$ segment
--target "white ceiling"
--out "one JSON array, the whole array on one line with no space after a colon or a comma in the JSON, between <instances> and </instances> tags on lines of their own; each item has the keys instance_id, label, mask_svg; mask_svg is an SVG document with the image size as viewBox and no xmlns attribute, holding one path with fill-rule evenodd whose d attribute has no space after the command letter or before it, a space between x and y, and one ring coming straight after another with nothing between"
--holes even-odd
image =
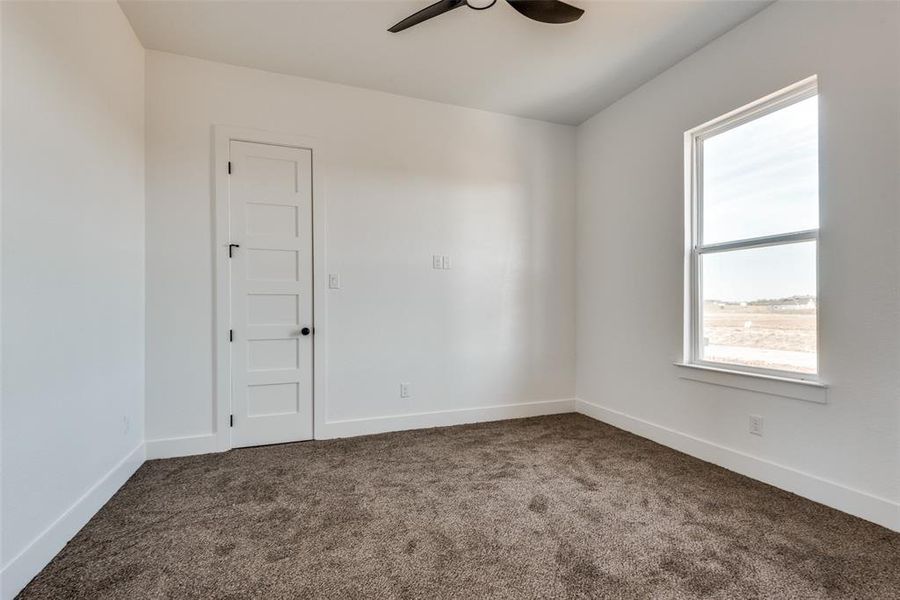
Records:
<instances>
[{"instance_id":1,"label":"white ceiling","mask_svg":"<svg viewBox=\"0 0 900 600\"><path fill-rule=\"evenodd\" d=\"M568 0L586 11L580 21L564 25L541 24L523 17L502 0L484 12L463 7L395 35L385 29L434 0L333 0L278 2L251 0L232 2L213 1L119 0L144 47L201 58L565 124L581 122L765 7L769 0L682 0L628 1Z\"/></svg>"}]
</instances>

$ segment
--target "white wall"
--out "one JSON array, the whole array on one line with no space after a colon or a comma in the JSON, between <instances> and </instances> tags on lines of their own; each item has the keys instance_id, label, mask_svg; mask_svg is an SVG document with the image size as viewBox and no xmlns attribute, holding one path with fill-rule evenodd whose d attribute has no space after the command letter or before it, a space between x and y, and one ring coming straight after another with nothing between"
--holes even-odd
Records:
<instances>
[{"instance_id":1,"label":"white wall","mask_svg":"<svg viewBox=\"0 0 900 600\"><path fill-rule=\"evenodd\" d=\"M2 317L2 510L3 598L10 597L51 558L142 459L144 373L144 52L116 3L2 3L3 96Z\"/></svg>"},{"instance_id":2,"label":"white wall","mask_svg":"<svg viewBox=\"0 0 900 600\"><path fill-rule=\"evenodd\" d=\"M222 124L316 137L324 146L328 271L341 273L343 289L328 291L328 331L328 421L365 420L330 429L332 435L485 417L468 409L500 405L507 414L538 409L517 407L520 403L567 399L539 410L564 410L574 394L574 128L544 123L151 51L147 56L148 347L147 362L147 440L185 438L200 445L149 445L152 455L207 450L213 428L213 303L211 221L211 127ZM365 421L377 417L462 410L451 414L408 420ZM432 254L452 255L452 271L432 270ZM412 399L399 399L399 382L412 382Z\"/></svg>"},{"instance_id":3,"label":"white wall","mask_svg":"<svg viewBox=\"0 0 900 600\"><path fill-rule=\"evenodd\" d=\"M724 464L900 529L900 441L900 247L898 243L900 188L900 3L776 3L775 4L584 123L578 130L577 393L586 411ZM674 364L682 354L683 134L686 130L813 74L818 74L820 95L821 215L821 376L830 386L825 405L683 380ZM748 435L748 414L765 417L765 437Z\"/></svg>"}]
</instances>

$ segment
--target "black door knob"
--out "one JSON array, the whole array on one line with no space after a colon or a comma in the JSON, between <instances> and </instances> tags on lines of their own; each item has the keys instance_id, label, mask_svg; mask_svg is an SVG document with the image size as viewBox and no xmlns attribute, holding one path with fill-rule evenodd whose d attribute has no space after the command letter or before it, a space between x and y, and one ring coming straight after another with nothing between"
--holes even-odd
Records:
<instances>
[{"instance_id":1,"label":"black door knob","mask_svg":"<svg viewBox=\"0 0 900 600\"><path fill-rule=\"evenodd\" d=\"M310 334L311 332L310 328L306 327L305 327L301 329L301 334L304 336L306 336Z\"/></svg>"}]
</instances>

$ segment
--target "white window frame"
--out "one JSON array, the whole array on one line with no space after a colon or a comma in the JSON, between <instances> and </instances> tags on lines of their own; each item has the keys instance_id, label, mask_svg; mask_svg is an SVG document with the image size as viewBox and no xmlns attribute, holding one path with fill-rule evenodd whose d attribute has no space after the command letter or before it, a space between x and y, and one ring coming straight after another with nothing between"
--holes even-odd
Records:
<instances>
[{"instance_id":1,"label":"white window frame","mask_svg":"<svg viewBox=\"0 0 900 600\"><path fill-rule=\"evenodd\" d=\"M819 228L711 244L703 244L702 229L703 192L702 188L703 142L706 139L812 97L818 95L817 78L813 76L695 128L685 133L685 196L686 200L685 241L685 304L684 365L703 368L805 382L820 382L820 321L818 308L819 298ZM817 345L816 352L816 373L803 373L794 371L754 367L731 363L701 360L702 326L702 308L701 303L702 287L700 261L704 254L791 244L809 241L816 242L816 299L817 303L816 320Z\"/></svg>"}]
</instances>

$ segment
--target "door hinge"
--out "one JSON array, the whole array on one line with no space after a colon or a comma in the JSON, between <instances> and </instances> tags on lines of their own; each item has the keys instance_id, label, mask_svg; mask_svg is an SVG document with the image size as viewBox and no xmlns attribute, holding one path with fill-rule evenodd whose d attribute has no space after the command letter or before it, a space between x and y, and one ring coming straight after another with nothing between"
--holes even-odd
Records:
<instances>
[{"instance_id":1,"label":"door hinge","mask_svg":"<svg viewBox=\"0 0 900 600\"><path fill-rule=\"evenodd\" d=\"M229 342L233 342L234 337L234 333L232 329L230 329L229 332Z\"/></svg>"},{"instance_id":2,"label":"door hinge","mask_svg":"<svg viewBox=\"0 0 900 600\"><path fill-rule=\"evenodd\" d=\"M229 175L232 174L232 162L230 161L228 161L227 166L227 172Z\"/></svg>"},{"instance_id":3,"label":"door hinge","mask_svg":"<svg viewBox=\"0 0 900 600\"><path fill-rule=\"evenodd\" d=\"M233 258L233 251L235 248L239 248L241 246L238 244L229 244L228 247L228 254L229 258Z\"/></svg>"},{"instance_id":4,"label":"door hinge","mask_svg":"<svg viewBox=\"0 0 900 600\"><path fill-rule=\"evenodd\" d=\"M233 427L234 425L234 416L232 413L230 416L230 425L228 426Z\"/></svg>"}]
</instances>

